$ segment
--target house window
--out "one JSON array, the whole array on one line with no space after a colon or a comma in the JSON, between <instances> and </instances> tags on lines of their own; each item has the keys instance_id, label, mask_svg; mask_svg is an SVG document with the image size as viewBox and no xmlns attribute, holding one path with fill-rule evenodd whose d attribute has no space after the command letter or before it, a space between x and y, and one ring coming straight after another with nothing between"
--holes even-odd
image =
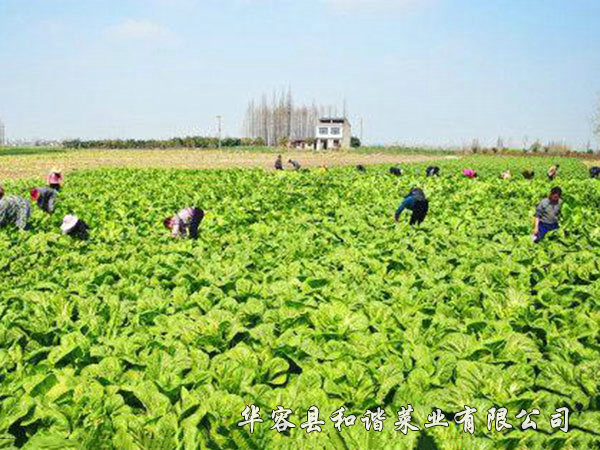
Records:
<instances>
[{"instance_id":1,"label":"house window","mask_svg":"<svg viewBox=\"0 0 600 450\"><path fill-rule=\"evenodd\" d=\"M328 128L326 127L320 127L319 130L319 134L322 135L327 135L328 133Z\"/></svg>"},{"instance_id":2,"label":"house window","mask_svg":"<svg viewBox=\"0 0 600 450\"><path fill-rule=\"evenodd\" d=\"M333 135L337 135L341 134L341 131L339 127L335 127L331 128L331 134Z\"/></svg>"}]
</instances>

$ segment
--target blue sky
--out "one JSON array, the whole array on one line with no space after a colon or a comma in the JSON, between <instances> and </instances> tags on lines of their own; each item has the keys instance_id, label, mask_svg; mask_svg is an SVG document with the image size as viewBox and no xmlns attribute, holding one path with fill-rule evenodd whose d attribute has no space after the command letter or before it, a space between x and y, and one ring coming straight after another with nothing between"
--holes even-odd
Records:
<instances>
[{"instance_id":1,"label":"blue sky","mask_svg":"<svg viewBox=\"0 0 600 450\"><path fill-rule=\"evenodd\" d=\"M591 120L600 91L600 0L75 0L0 0L0 118L5 122L9 138L66 138L165 137L194 134L215 134L217 113L224 117L224 133L239 136L247 100L291 85L297 103L314 102L341 106L345 97L356 134L358 118L363 117L365 142L460 145L477 138L490 145L500 136L518 146L526 135L529 140L564 140L579 148L592 138Z\"/></svg>"}]
</instances>

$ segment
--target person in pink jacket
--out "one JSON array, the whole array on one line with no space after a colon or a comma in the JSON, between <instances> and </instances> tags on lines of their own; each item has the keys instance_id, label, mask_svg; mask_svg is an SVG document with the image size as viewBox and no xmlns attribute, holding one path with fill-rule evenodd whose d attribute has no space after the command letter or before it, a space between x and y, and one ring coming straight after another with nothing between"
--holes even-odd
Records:
<instances>
[{"instance_id":1,"label":"person in pink jacket","mask_svg":"<svg viewBox=\"0 0 600 450\"><path fill-rule=\"evenodd\" d=\"M469 168L465 168L467 169L463 169L462 174L467 177L473 179L477 177L477 176L476 172L473 169Z\"/></svg>"},{"instance_id":2,"label":"person in pink jacket","mask_svg":"<svg viewBox=\"0 0 600 450\"><path fill-rule=\"evenodd\" d=\"M62 171L59 169L53 168L50 172L47 177L47 183L49 187L56 190L57 191L59 191L64 180L63 178Z\"/></svg>"},{"instance_id":3,"label":"person in pink jacket","mask_svg":"<svg viewBox=\"0 0 600 450\"><path fill-rule=\"evenodd\" d=\"M204 212L202 209L194 207L186 207L173 216L164 219L163 223L166 228L172 231L172 237L188 237L192 239L197 239L198 233L198 229L204 217Z\"/></svg>"}]
</instances>

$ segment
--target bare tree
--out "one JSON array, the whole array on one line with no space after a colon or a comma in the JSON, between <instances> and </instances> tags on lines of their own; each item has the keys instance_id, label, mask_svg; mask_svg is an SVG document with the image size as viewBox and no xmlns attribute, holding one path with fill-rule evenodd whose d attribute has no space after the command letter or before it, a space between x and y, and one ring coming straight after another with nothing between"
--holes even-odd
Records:
<instances>
[{"instance_id":1,"label":"bare tree","mask_svg":"<svg viewBox=\"0 0 600 450\"><path fill-rule=\"evenodd\" d=\"M277 145L283 139L315 138L315 130L319 117L324 115L325 111L332 111L333 107L318 106L314 103L310 106L298 106L294 104L291 88L286 91L274 92L269 106L266 94L262 95L259 107L253 100L248 103L244 120L244 129L247 137L254 138L262 138L267 145Z\"/></svg>"},{"instance_id":2,"label":"bare tree","mask_svg":"<svg viewBox=\"0 0 600 450\"><path fill-rule=\"evenodd\" d=\"M503 151L505 146L504 141L502 137L498 137L496 147L498 151Z\"/></svg>"},{"instance_id":3,"label":"bare tree","mask_svg":"<svg viewBox=\"0 0 600 450\"><path fill-rule=\"evenodd\" d=\"M1 119L0 122L0 147L5 145L5 128L4 124Z\"/></svg>"}]
</instances>

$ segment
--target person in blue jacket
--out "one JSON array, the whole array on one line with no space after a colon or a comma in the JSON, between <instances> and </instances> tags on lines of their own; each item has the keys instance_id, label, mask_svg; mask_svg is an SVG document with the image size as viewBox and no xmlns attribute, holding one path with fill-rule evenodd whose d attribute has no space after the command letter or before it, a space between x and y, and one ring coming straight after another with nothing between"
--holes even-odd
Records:
<instances>
[{"instance_id":1,"label":"person in blue jacket","mask_svg":"<svg viewBox=\"0 0 600 450\"><path fill-rule=\"evenodd\" d=\"M400 216L404 209L412 210L410 225L419 224L423 222L428 212L429 207L429 203L422 189L415 187L413 187L408 195L404 199L395 212L395 221L398 222Z\"/></svg>"}]
</instances>

